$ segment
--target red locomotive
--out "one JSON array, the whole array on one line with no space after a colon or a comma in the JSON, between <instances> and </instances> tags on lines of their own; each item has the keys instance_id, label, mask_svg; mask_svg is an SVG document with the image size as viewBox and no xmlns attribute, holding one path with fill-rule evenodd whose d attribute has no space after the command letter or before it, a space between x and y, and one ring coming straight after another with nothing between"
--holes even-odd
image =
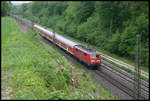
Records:
<instances>
[{"instance_id":1,"label":"red locomotive","mask_svg":"<svg viewBox=\"0 0 150 101\"><path fill-rule=\"evenodd\" d=\"M89 66L97 66L101 64L101 60L100 53L92 49L89 49L88 47L81 45L78 43L72 41L58 34L54 34L54 33L46 29L45 29L38 25L33 25L33 28L38 31L39 31L41 35L54 43L65 50L70 53L76 57L80 60L87 64Z\"/></svg>"}]
</instances>

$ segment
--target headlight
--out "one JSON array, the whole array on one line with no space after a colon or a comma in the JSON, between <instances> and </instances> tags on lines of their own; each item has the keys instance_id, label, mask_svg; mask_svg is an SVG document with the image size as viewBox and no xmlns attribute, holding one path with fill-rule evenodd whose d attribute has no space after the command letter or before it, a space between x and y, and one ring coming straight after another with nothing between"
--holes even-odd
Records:
<instances>
[{"instance_id":1,"label":"headlight","mask_svg":"<svg viewBox=\"0 0 150 101\"><path fill-rule=\"evenodd\" d=\"M91 60L91 62L94 62L96 60Z\"/></svg>"}]
</instances>

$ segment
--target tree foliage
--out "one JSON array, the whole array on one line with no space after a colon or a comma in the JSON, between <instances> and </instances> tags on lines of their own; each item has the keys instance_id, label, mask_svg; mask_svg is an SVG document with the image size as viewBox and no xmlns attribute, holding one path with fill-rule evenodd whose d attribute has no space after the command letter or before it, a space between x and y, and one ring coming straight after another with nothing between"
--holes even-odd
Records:
<instances>
[{"instance_id":1,"label":"tree foliage","mask_svg":"<svg viewBox=\"0 0 150 101\"><path fill-rule=\"evenodd\" d=\"M148 2L144 1L136 2L138 1L125 1L121 2L117 1L114 2L110 1L104 1L98 2L100 1L92 2L89 1L85 2L64 2L66 1L58 2L50 2L46 1L46 2L35 1L30 4L25 4L21 6L22 10L23 11L15 9L14 11L21 12L25 13L24 14L23 16L30 20L34 22L50 28L53 28L55 25L55 30L60 33L65 34L89 43L116 54L120 56L123 56L134 61L136 52L135 50L136 46L136 35L139 34L141 35L141 50L142 64L146 66L148 66L149 50L149 35L148 24L149 20L148 11Z\"/></svg>"},{"instance_id":2,"label":"tree foliage","mask_svg":"<svg viewBox=\"0 0 150 101\"><path fill-rule=\"evenodd\" d=\"M8 8L12 5L11 4L10 2L2 1L2 2L1 6L2 4L1 11L1 16L7 16L9 14L10 10L10 8Z\"/></svg>"}]
</instances>

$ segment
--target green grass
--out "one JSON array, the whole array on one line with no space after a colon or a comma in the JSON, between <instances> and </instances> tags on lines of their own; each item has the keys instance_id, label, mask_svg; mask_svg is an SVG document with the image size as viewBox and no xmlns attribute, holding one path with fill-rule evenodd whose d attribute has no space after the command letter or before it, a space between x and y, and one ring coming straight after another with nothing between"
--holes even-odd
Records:
<instances>
[{"instance_id":1,"label":"green grass","mask_svg":"<svg viewBox=\"0 0 150 101\"><path fill-rule=\"evenodd\" d=\"M64 56L57 52L51 47L47 44L42 41L40 36L38 34L34 37L32 36L36 33L30 30L25 34L23 33L15 21L10 18L6 17L8 18L2 18L2 35L5 34L5 38L3 37L4 41L8 40L2 46L2 84L5 85L5 81L8 85L8 87L6 87L11 89L11 95L8 99L18 99L16 100L25 99L43 99L41 100L50 99L118 99L118 97L117 97L109 91L103 87L90 77L88 73L87 73L83 70L78 68L73 64L67 60ZM7 25L9 28L9 34L4 33L8 29ZM9 76L7 80L4 79L7 75L4 74L9 74ZM8 24L11 22L11 24L9 25ZM71 80L73 79L74 81Z\"/></svg>"},{"instance_id":2,"label":"green grass","mask_svg":"<svg viewBox=\"0 0 150 101\"><path fill-rule=\"evenodd\" d=\"M6 18L1 17L2 21L3 19L2 24L3 25L2 28L1 33L3 33L2 36L2 44L4 44L7 40L10 34L10 31L14 29L10 29L13 27L11 27L13 24L13 20L11 19L8 18L10 17L4 17Z\"/></svg>"},{"instance_id":3,"label":"green grass","mask_svg":"<svg viewBox=\"0 0 150 101\"><path fill-rule=\"evenodd\" d=\"M116 54L113 54L96 46L90 44L86 42L81 41L71 37L64 34L61 34L64 36L76 42L78 42L91 48L101 52L102 53L112 57L113 58L115 58L124 62L133 66L135 66L135 63L125 58L117 56ZM149 72L149 67L140 66L140 68L146 72Z\"/></svg>"}]
</instances>

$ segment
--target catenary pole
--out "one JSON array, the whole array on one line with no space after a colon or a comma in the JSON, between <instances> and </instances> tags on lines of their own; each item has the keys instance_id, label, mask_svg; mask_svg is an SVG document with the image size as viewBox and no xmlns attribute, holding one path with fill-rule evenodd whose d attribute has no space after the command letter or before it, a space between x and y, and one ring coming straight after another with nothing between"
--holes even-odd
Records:
<instances>
[{"instance_id":1,"label":"catenary pole","mask_svg":"<svg viewBox=\"0 0 150 101\"><path fill-rule=\"evenodd\" d=\"M134 77L134 98L135 100L139 100L140 98L141 93L140 95L141 89L141 81L140 77L141 79L140 74L141 74L140 65L140 42L141 36L140 35L136 35L136 63Z\"/></svg>"}]
</instances>

